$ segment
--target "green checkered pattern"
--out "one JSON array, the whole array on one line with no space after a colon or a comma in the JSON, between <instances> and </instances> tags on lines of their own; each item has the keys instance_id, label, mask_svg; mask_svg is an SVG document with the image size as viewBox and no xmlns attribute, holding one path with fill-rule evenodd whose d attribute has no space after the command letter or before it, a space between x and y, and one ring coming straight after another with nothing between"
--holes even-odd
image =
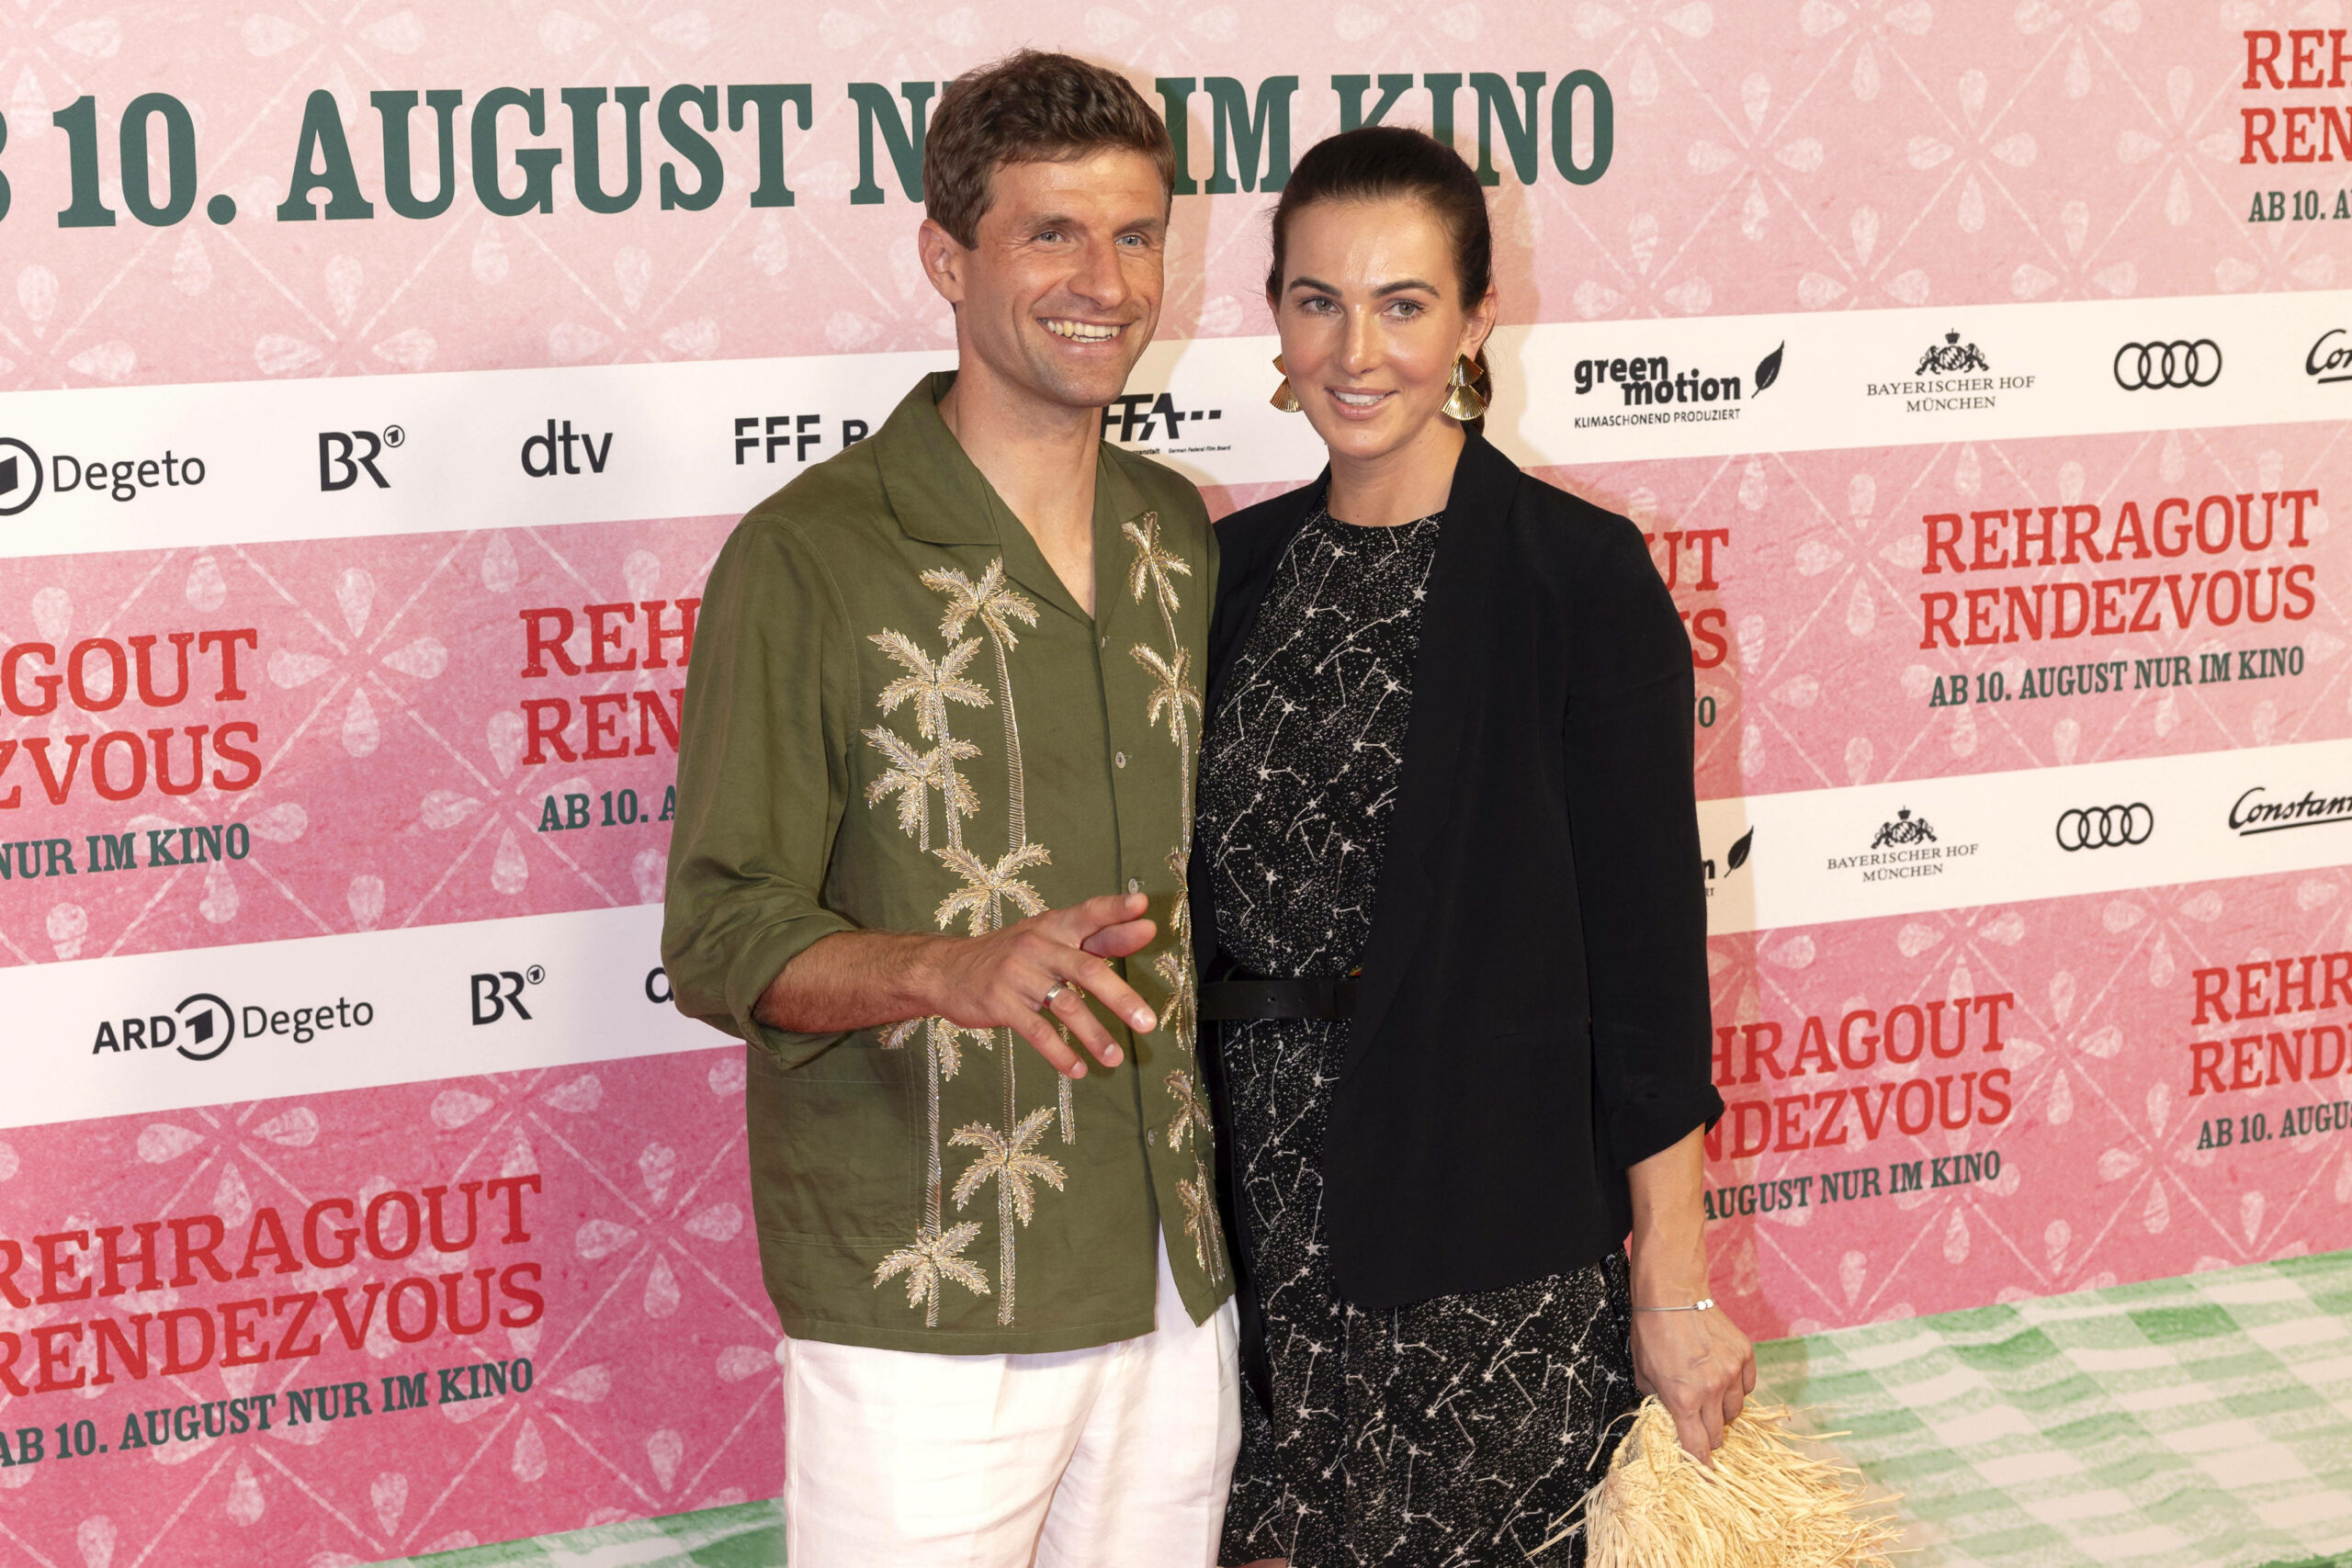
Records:
<instances>
[{"instance_id":1,"label":"green checkered pattern","mask_svg":"<svg viewBox=\"0 0 2352 1568\"><path fill-rule=\"evenodd\" d=\"M1898 1493L1908 1529L1905 1568L2311 1568L2352 1563L2352 1251L1770 1342L1758 1347L1765 1393L1815 1412L1846 1435L1835 1446L1881 1490ZM444 1568L526 1563L560 1568L778 1568L784 1562L781 1516L774 1503L752 1504L420 1559Z\"/></svg>"},{"instance_id":2,"label":"green checkered pattern","mask_svg":"<svg viewBox=\"0 0 2352 1568\"><path fill-rule=\"evenodd\" d=\"M1779 1398L1819 1408L1849 1434L1838 1446L1877 1486L1899 1493L1917 1565L1983 1564L2018 1568L2249 1568L2339 1562L2352 1547L2352 1251L2172 1279L1775 1342L1758 1348L1763 1380Z\"/></svg>"}]
</instances>

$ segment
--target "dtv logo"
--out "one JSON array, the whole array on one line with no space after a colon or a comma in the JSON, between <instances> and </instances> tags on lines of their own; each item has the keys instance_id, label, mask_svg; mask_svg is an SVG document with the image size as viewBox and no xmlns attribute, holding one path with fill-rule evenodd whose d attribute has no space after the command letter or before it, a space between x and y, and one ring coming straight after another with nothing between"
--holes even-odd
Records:
<instances>
[{"instance_id":1,"label":"dtv logo","mask_svg":"<svg viewBox=\"0 0 2352 1568\"><path fill-rule=\"evenodd\" d=\"M536 478L580 474L582 470L575 460L575 446L587 462L589 473L602 474L611 451L613 433L605 433L600 438L586 433L574 433L571 421L547 420L545 433L525 439L519 457L526 475Z\"/></svg>"}]
</instances>

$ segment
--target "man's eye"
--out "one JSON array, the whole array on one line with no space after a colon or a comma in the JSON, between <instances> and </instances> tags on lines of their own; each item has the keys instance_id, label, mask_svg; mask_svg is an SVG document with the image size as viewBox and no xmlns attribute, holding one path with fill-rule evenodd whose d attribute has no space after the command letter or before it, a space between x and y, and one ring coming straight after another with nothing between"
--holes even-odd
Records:
<instances>
[{"instance_id":1,"label":"man's eye","mask_svg":"<svg viewBox=\"0 0 2352 1568\"><path fill-rule=\"evenodd\" d=\"M1057 242L1063 238L1062 231L1047 230L1040 231L1035 235L1035 239L1041 242Z\"/></svg>"}]
</instances>

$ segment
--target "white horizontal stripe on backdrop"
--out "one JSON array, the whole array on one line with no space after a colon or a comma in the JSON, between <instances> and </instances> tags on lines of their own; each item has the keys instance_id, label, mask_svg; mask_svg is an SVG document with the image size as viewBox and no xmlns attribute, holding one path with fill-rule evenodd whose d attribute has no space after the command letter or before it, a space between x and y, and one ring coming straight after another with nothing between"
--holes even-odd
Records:
<instances>
[{"instance_id":1,"label":"white horizontal stripe on backdrop","mask_svg":"<svg viewBox=\"0 0 2352 1568\"><path fill-rule=\"evenodd\" d=\"M728 1046L727 1037L676 1012L659 968L660 907L649 905L0 969L0 1017L8 1020L9 1074L0 1128ZM1709 870L1711 935L1828 923L2333 867L2352 859L2352 739L1701 802L1699 818ZM2061 815L2140 807L2140 816L2104 815L2106 845L2062 848ZM2323 804L2335 788L2338 812L2295 810L2307 793Z\"/></svg>"},{"instance_id":2,"label":"white horizontal stripe on backdrop","mask_svg":"<svg viewBox=\"0 0 2352 1568\"><path fill-rule=\"evenodd\" d=\"M19 966L0 970L0 1017L6 1018L7 1086L0 1097L0 1128L51 1123L736 1045L728 1036L677 1012L659 967L660 906L647 905Z\"/></svg>"},{"instance_id":3,"label":"white horizontal stripe on backdrop","mask_svg":"<svg viewBox=\"0 0 2352 1568\"><path fill-rule=\"evenodd\" d=\"M0 484L0 558L737 513L884 417L918 375L953 363L945 351L0 393L0 468L18 458L16 485ZM2352 376L2332 382L2305 369L2323 335L2352 326L2352 290L1544 324L1498 333L1492 435L1519 461L1534 466L2308 422L2352 414ZM1306 421L1268 407L1276 341L1270 336L1157 343L1146 354L1111 422L1111 434L1210 485L1298 480L1318 471L1323 453ZM2182 374L2210 384L2127 389L2117 358L2127 344L2204 343L2219 356ZM1641 402L1658 360L1682 401ZM107 466L107 490L59 487L95 462ZM205 465L200 483L172 482L191 457ZM30 496L31 457L42 465L42 493ZM1932 355L1967 369L1920 371Z\"/></svg>"},{"instance_id":4,"label":"white horizontal stripe on backdrop","mask_svg":"<svg viewBox=\"0 0 2352 1568\"><path fill-rule=\"evenodd\" d=\"M1698 808L1710 890L1709 930L1714 935L2337 867L2352 861L2352 739L2029 769L1705 801ZM1728 863L1745 836L1747 846L1738 869Z\"/></svg>"}]
</instances>

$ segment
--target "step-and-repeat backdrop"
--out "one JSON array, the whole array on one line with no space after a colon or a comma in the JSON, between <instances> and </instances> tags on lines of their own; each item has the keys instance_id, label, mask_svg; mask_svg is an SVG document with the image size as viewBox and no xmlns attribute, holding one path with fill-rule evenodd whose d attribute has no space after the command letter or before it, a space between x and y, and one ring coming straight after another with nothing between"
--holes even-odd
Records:
<instances>
[{"instance_id":1,"label":"step-and-repeat backdrop","mask_svg":"<svg viewBox=\"0 0 2352 1568\"><path fill-rule=\"evenodd\" d=\"M1196 477L1219 512L1312 475L1312 434L1271 408L1263 212L1299 152L1335 128L1382 119L1433 126L1487 180L1503 249L1494 434L1535 469L1635 519L1690 627L1723 1122L1708 1140L1717 1293L1761 1337L2341 1247L2352 1239L2352 946L2341 865L2352 842L2345 417L2351 409L2352 39L2316 7L2041 0L1974 13L1922 0L1299 5L667 5L66 6L38 0L0 12L0 1562L343 1564L772 1494L781 1472L774 1340L747 1214L741 1050L675 1016L655 952L679 715L705 574L735 514L872 429L951 333L914 261L923 124L947 77L1023 41L1115 62L1169 116L1182 162L1164 332L1104 430Z\"/></svg>"}]
</instances>

